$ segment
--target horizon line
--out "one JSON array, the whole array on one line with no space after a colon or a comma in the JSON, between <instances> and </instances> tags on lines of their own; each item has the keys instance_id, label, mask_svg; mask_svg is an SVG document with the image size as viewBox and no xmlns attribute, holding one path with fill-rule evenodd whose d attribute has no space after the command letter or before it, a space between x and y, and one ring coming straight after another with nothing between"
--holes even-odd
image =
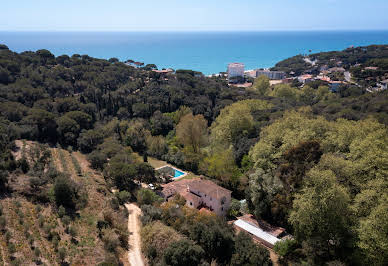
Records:
<instances>
[{"instance_id":1,"label":"horizon line","mask_svg":"<svg viewBox=\"0 0 388 266\"><path fill-rule=\"evenodd\" d=\"M78 30L74 30L68 29L60 30L40 29L28 30L18 29L14 30L0 29L0 32L23 32L27 33L42 32L59 32L57 33L66 32L93 32L116 33L127 33L140 32L138 33L147 32L153 33L160 32L160 33L167 32L194 32L192 33L199 32L235 32L233 33L240 32L337 32L350 31L348 32L355 31L388 31L388 27L387 29L349 29L343 28L345 29L263 29L251 30L247 29L239 30L218 30L214 29L202 30L189 29L185 30L147 30L149 29L141 30L96 30L92 29Z\"/></svg>"}]
</instances>

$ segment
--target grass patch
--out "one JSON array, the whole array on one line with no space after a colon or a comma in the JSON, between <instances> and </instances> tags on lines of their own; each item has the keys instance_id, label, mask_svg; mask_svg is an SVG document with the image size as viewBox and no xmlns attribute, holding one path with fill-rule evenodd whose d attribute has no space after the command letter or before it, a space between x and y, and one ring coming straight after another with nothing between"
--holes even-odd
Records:
<instances>
[{"instance_id":1,"label":"grass patch","mask_svg":"<svg viewBox=\"0 0 388 266\"><path fill-rule=\"evenodd\" d=\"M67 162L66 160L64 151L62 149L58 149L59 157L60 162L63 170L66 174L67 173L69 172Z\"/></svg>"},{"instance_id":2,"label":"grass patch","mask_svg":"<svg viewBox=\"0 0 388 266\"><path fill-rule=\"evenodd\" d=\"M82 170L80 165L78 161L72 153L70 154L73 165L76 172L78 176L82 176Z\"/></svg>"}]
</instances>

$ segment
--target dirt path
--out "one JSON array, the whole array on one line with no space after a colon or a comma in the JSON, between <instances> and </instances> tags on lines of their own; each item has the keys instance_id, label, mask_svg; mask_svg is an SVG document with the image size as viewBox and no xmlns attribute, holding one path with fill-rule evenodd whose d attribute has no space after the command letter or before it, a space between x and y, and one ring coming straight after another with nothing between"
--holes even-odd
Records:
<instances>
[{"instance_id":1,"label":"dirt path","mask_svg":"<svg viewBox=\"0 0 388 266\"><path fill-rule=\"evenodd\" d=\"M128 217L128 231L130 236L129 237L129 243L130 249L128 253L128 260L131 266L145 266L142 256L141 250L139 221L139 217L141 213L141 211L139 207L132 203L133 204L124 204L127 209L129 214Z\"/></svg>"}]
</instances>

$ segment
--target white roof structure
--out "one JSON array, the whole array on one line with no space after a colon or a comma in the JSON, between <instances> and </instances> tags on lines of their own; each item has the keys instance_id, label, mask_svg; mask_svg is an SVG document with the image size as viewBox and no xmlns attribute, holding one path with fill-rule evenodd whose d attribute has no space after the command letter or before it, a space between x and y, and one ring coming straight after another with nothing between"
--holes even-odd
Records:
<instances>
[{"instance_id":1,"label":"white roof structure","mask_svg":"<svg viewBox=\"0 0 388 266\"><path fill-rule=\"evenodd\" d=\"M281 240L270 234L264 231L260 228L249 223L243 220L239 219L234 222L234 224L237 226L241 228L259 238L271 244L271 245L275 245L277 243L275 242L281 241Z\"/></svg>"}]
</instances>

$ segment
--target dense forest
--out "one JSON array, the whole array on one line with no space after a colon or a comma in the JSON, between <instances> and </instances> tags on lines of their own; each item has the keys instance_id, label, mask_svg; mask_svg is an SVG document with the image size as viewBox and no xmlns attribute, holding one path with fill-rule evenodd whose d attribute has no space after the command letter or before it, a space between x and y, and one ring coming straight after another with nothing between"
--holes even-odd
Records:
<instances>
[{"instance_id":1,"label":"dense forest","mask_svg":"<svg viewBox=\"0 0 388 266\"><path fill-rule=\"evenodd\" d=\"M248 212L275 225L285 227L295 238L275 246L281 264L310 265L386 265L388 261L387 239L388 235L388 133L388 91L367 93L364 86L344 86L336 94L318 82L298 87L289 84L271 85L266 76L257 77L252 87L245 89L229 86L226 80L219 77L209 78L192 70L180 70L166 74L153 71L154 65L135 67L113 58L106 60L93 58L86 55L55 56L46 50L16 53L0 45L0 186L3 200L18 197L25 204L45 207L51 216L59 215L61 232L47 225L46 239L56 239L53 245L58 262L71 261L63 254L72 251L66 243L78 248L75 226L81 223L84 212L91 211L94 197L106 198L105 213L90 221L103 254L97 263L116 265L127 247L125 230L120 226L125 216L123 202L136 200L142 209L142 230L143 252L152 265L270 265L268 251L254 244L250 237L242 233L235 235L231 226L222 218L204 215L186 207L179 197L171 203L161 205L161 200L152 190L139 188L138 184L156 182L155 171L146 158L157 158L199 175L204 175L232 191L233 200L229 218L238 215L241 209L238 200L246 199ZM312 56L321 61L337 56L347 65L360 64L385 64L379 58L386 57L386 46L371 46ZM95 184L54 169L50 149L71 161L86 155L92 168L104 176ZM24 264L11 237L17 230L8 223L10 215L0 209L0 229L4 233L0 238L5 244L0 254L16 264ZM306 62L299 56L280 62L275 69L303 73ZM21 156L15 156L32 142L37 146ZM118 189L117 193L111 193L111 187ZM74 174L79 169L74 162ZM33 256L42 257L40 251Z\"/></svg>"}]
</instances>

